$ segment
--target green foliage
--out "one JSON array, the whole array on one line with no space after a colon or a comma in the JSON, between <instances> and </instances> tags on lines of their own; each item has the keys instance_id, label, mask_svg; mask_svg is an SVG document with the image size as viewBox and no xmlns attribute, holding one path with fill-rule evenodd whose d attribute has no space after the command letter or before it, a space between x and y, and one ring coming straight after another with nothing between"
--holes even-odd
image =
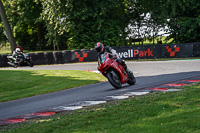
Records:
<instances>
[{"instance_id":1,"label":"green foliage","mask_svg":"<svg viewBox=\"0 0 200 133\"><path fill-rule=\"evenodd\" d=\"M123 45L123 40L126 36L124 32L125 27L128 25L129 21L126 15L125 9L128 8L124 4L122 0L118 1L110 0L102 1L98 0L80 1L75 1L71 0L65 1L60 1L55 3L51 0L42 0L43 10L43 16L44 20L48 20L48 26L47 24L48 32L48 37L53 39L59 35L66 34L69 36L66 36L67 42L70 48L79 48L77 49L85 48L89 48L93 47L96 42L100 41L108 45L115 46L119 45ZM58 33L59 34L55 34L55 32Z\"/></svg>"},{"instance_id":2,"label":"green foliage","mask_svg":"<svg viewBox=\"0 0 200 133\"><path fill-rule=\"evenodd\" d=\"M31 1L27 0L13 0L11 1L3 0L4 5L7 13L8 19L13 30L16 39L19 45L31 47L32 46L37 47L37 50L41 50L49 46L54 50L67 49L72 49L93 48L95 43L100 41L106 45L117 46L127 45L126 37L141 38L150 38L154 41L157 36L164 36L158 34L161 28L169 34L167 40L174 39L173 42L180 43L200 41L200 1L194 0L138 0L82 0L78 1L72 0L35 0ZM3 34L4 30L2 23L0 23L0 43L5 42L6 38ZM169 29L165 29L166 25ZM149 14L148 18L145 17Z\"/></svg>"},{"instance_id":3,"label":"green foliage","mask_svg":"<svg viewBox=\"0 0 200 133\"><path fill-rule=\"evenodd\" d=\"M199 25L200 19L197 17L199 17L200 11L200 1L192 0L184 0L186 1L174 2L172 9L173 12L171 14L169 13L170 20L169 20L168 24L171 29L171 33L173 33L169 36L175 38L175 40L174 41L178 43L191 42L196 42L200 41L200 23Z\"/></svg>"},{"instance_id":4,"label":"green foliage","mask_svg":"<svg viewBox=\"0 0 200 133\"><path fill-rule=\"evenodd\" d=\"M11 1L4 1L5 8L8 18L9 21L14 33L14 35L18 44L22 46L27 46L27 44L32 44L40 46L42 45L42 41L44 41L44 35L45 30L43 29L44 25L41 19L40 18L40 14L42 10L41 5L41 3L38 3L34 1L24 0L13 0Z\"/></svg>"},{"instance_id":5,"label":"green foliage","mask_svg":"<svg viewBox=\"0 0 200 133\"><path fill-rule=\"evenodd\" d=\"M168 38L166 39L168 40L172 38L174 39L173 42L179 43L198 42L200 41L200 21L199 17L200 11L200 1L194 0L163 0L159 1L153 0L152 3L154 4L148 3L150 4L146 6L147 11L151 12L154 17L153 18L158 25L159 23L167 25L169 29L168 33L170 34ZM145 0L143 1L147 1L149 0Z\"/></svg>"}]
</instances>

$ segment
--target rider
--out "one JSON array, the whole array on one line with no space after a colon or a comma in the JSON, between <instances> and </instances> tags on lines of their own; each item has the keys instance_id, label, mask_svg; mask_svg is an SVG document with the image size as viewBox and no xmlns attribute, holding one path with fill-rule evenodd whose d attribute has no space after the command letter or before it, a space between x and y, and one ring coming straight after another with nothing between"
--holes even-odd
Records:
<instances>
[{"instance_id":1,"label":"rider","mask_svg":"<svg viewBox=\"0 0 200 133\"><path fill-rule=\"evenodd\" d=\"M123 66L123 67L126 72L132 72L127 68L127 64L126 66L125 61L120 58L119 57L117 53L116 54L116 50L113 49L109 46L105 46L104 48L104 46L101 42L97 42L99 43L96 43L95 48L98 53L98 59L100 59L100 55L106 53L108 53L112 55L114 59L115 57L116 59L116 61Z\"/></svg>"},{"instance_id":2,"label":"rider","mask_svg":"<svg viewBox=\"0 0 200 133\"><path fill-rule=\"evenodd\" d=\"M19 55L23 55L23 56L25 55L21 52L20 48L16 48L14 52L13 50L12 58L15 64L16 62L17 64L17 60L19 56Z\"/></svg>"}]
</instances>

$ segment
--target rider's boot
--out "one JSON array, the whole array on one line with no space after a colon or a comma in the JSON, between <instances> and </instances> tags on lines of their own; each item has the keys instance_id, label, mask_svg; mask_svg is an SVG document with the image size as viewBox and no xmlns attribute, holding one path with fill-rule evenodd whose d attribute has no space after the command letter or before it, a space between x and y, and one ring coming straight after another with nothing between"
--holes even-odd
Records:
<instances>
[{"instance_id":1,"label":"rider's boot","mask_svg":"<svg viewBox=\"0 0 200 133\"><path fill-rule=\"evenodd\" d=\"M126 76L127 73L126 70L123 70L123 72Z\"/></svg>"},{"instance_id":2,"label":"rider's boot","mask_svg":"<svg viewBox=\"0 0 200 133\"><path fill-rule=\"evenodd\" d=\"M133 72L129 69L128 69L126 65L122 66L124 67L124 69L123 73L126 74L133 74Z\"/></svg>"},{"instance_id":3,"label":"rider's boot","mask_svg":"<svg viewBox=\"0 0 200 133\"><path fill-rule=\"evenodd\" d=\"M123 72L124 74L128 74L131 73L132 75L132 73L127 67L127 65L126 65L124 60L118 58L117 61L119 63L123 66L124 70Z\"/></svg>"},{"instance_id":4,"label":"rider's boot","mask_svg":"<svg viewBox=\"0 0 200 133\"><path fill-rule=\"evenodd\" d=\"M17 61L15 59L14 62L14 66L12 67L17 68L18 66Z\"/></svg>"},{"instance_id":5,"label":"rider's boot","mask_svg":"<svg viewBox=\"0 0 200 133\"><path fill-rule=\"evenodd\" d=\"M124 70L125 70L127 74L133 74L133 72L129 69L128 68L126 64L125 63L123 64Z\"/></svg>"},{"instance_id":6,"label":"rider's boot","mask_svg":"<svg viewBox=\"0 0 200 133\"><path fill-rule=\"evenodd\" d=\"M132 74L134 73L130 70L131 69L126 68L126 72Z\"/></svg>"}]
</instances>

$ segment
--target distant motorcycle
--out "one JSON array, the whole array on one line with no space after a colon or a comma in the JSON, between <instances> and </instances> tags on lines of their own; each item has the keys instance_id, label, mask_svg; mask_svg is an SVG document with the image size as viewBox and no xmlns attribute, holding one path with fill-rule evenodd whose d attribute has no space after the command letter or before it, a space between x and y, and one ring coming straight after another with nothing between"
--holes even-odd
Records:
<instances>
[{"instance_id":1,"label":"distant motorcycle","mask_svg":"<svg viewBox=\"0 0 200 133\"><path fill-rule=\"evenodd\" d=\"M17 66L25 65L29 65L31 67L35 66L34 65L32 61L32 56L31 58L29 54L21 54L23 53L19 54L16 58L16 63L14 60L13 56L7 56L8 62L8 64L14 67L15 68L19 67Z\"/></svg>"},{"instance_id":2,"label":"distant motorcycle","mask_svg":"<svg viewBox=\"0 0 200 133\"><path fill-rule=\"evenodd\" d=\"M112 86L116 88L116 89L121 88L123 83L128 83L130 85L134 85L136 82L136 80L132 72L126 73L122 65L117 62L116 60L112 59L112 55L106 54L101 54L100 60L98 61L98 65L97 69L101 72L102 75L106 77Z\"/></svg>"}]
</instances>

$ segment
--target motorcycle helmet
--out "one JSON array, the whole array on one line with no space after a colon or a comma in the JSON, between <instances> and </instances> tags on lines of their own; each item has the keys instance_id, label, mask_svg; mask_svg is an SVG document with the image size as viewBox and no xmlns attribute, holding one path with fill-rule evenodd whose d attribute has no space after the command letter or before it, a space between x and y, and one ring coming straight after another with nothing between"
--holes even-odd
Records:
<instances>
[{"instance_id":1,"label":"motorcycle helmet","mask_svg":"<svg viewBox=\"0 0 200 133\"><path fill-rule=\"evenodd\" d=\"M21 52L20 48L16 48L15 52L17 53Z\"/></svg>"},{"instance_id":2,"label":"motorcycle helmet","mask_svg":"<svg viewBox=\"0 0 200 133\"><path fill-rule=\"evenodd\" d=\"M96 42L95 48L98 53L102 53L104 49L104 45L100 42L98 42L97 44Z\"/></svg>"}]
</instances>

